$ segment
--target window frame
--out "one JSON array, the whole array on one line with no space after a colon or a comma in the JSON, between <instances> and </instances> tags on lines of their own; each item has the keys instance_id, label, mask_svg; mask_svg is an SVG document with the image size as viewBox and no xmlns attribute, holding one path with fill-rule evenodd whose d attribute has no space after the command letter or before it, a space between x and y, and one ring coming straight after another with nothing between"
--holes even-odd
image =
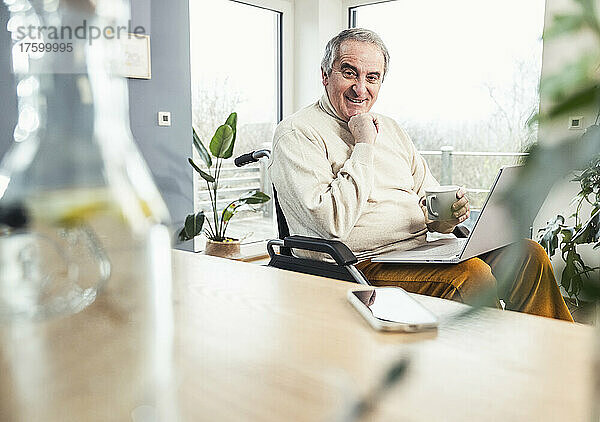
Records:
<instances>
[{"instance_id":1,"label":"window frame","mask_svg":"<svg viewBox=\"0 0 600 422\"><path fill-rule=\"evenodd\" d=\"M353 12L355 12L358 7L363 6L384 3L395 1L398 0L342 0L343 21L347 23L347 28L351 28L355 27L355 21L352 20L355 19Z\"/></svg>"},{"instance_id":2,"label":"window frame","mask_svg":"<svg viewBox=\"0 0 600 422\"><path fill-rule=\"evenodd\" d=\"M293 61L294 31L294 21L293 6L290 2L283 0L227 0L232 2L260 8L275 12L280 14L279 27L278 52L277 50L278 60L278 106L277 115L278 123L286 116L292 114L293 110L294 77L293 73L294 65Z\"/></svg>"},{"instance_id":3,"label":"window frame","mask_svg":"<svg viewBox=\"0 0 600 422\"><path fill-rule=\"evenodd\" d=\"M276 51L277 70L276 72L277 84L276 101L277 105L276 114L276 122L278 123L293 112L294 96L294 61L293 49L294 43L294 22L293 3L285 0L225 0L235 3L267 10L278 14L277 25L276 31L278 32ZM198 237L193 240L193 250L197 252L201 251L198 242ZM253 245L258 242L255 241L242 245L244 250L243 255L248 252L244 246ZM194 182L193 196L195 203L196 195L196 186ZM275 215L273 215L273 223L275 226ZM257 243L265 243L264 240Z\"/></svg>"}]
</instances>

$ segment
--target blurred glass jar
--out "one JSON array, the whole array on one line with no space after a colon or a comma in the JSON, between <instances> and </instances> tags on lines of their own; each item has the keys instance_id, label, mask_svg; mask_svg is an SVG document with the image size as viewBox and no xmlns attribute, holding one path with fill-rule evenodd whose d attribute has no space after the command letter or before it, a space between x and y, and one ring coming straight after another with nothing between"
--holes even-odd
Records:
<instances>
[{"instance_id":1,"label":"blurred glass jar","mask_svg":"<svg viewBox=\"0 0 600 422\"><path fill-rule=\"evenodd\" d=\"M138 251L148 233L168 219L168 212L130 133L126 80L112 74L111 64L119 58L119 41L92 37L90 28L116 28L127 15L127 6L121 0L80 1L76 2L5 0L13 14L8 26L13 32L13 67L18 79L18 122L14 134L15 141L0 166L0 258L6 265L0 274L0 316L4 318L21 316L39 318L78 311L90 304L110 277L112 285L119 284L120 270L116 258L124 251ZM56 28L66 36L84 26L87 39L71 37L57 40L49 39L50 30L38 31L40 27Z\"/></svg>"},{"instance_id":2,"label":"blurred glass jar","mask_svg":"<svg viewBox=\"0 0 600 422\"><path fill-rule=\"evenodd\" d=\"M129 4L122 0L3 0L11 14L8 26L13 38L12 63L17 80L18 120L12 146L0 165L0 323L11 324L12 336L18 335L23 346L13 345L7 354L30 353L24 348L42 342L27 362L12 361L11 373L19 375L19 386L13 398L35 403L30 409L19 409L3 402L3 408L13 409L11 420L32 420L52 413L50 400L57 400L62 393L51 394L40 373L47 370L41 361L66 365L65 382L76 384L80 376L83 389L96 386L95 393L90 395L87 409L101 418L104 409L121 420L137 407L156 409L161 392L168 384L172 331L170 237L165 225L168 220L168 211L132 138L130 130L126 80L112 72L122 53L114 29L128 25ZM63 363L61 352L67 339L75 350L97 343L104 366L117 359L125 380L120 381L106 368L84 373L85 357L73 356ZM92 27L107 31L95 38ZM85 397L78 407L86 408Z\"/></svg>"}]
</instances>

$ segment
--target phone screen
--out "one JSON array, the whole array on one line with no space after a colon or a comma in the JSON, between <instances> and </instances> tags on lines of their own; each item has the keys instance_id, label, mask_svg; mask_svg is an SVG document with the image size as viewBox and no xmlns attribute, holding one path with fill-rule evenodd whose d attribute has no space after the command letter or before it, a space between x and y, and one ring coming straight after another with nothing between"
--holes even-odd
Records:
<instances>
[{"instance_id":1,"label":"phone screen","mask_svg":"<svg viewBox=\"0 0 600 422\"><path fill-rule=\"evenodd\" d=\"M437 323L436 317L429 311L402 289L393 287L386 287L367 290L357 291L351 293L370 310L375 318L388 322L407 324L433 324Z\"/></svg>"}]
</instances>

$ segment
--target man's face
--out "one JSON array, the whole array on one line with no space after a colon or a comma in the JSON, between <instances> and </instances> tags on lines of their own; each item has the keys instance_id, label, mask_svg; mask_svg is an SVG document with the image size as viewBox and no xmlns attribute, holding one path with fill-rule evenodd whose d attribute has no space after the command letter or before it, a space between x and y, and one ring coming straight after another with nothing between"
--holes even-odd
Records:
<instances>
[{"instance_id":1,"label":"man's face","mask_svg":"<svg viewBox=\"0 0 600 422\"><path fill-rule=\"evenodd\" d=\"M340 46L339 55L333 64L332 73L328 76L322 71L322 80L328 94L329 99L337 113L344 120L348 121L352 116L368 112L376 101L383 77L384 65L384 56L377 46L370 43L355 41L344 41Z\"/></svg>"}]
</instances>

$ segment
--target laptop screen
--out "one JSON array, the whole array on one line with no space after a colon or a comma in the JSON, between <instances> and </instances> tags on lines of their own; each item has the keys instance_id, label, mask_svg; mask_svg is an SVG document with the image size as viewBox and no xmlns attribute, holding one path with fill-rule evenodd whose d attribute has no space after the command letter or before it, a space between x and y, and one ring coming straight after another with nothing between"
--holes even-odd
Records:
<instances>
[{"instance_id":1,"label":"laptop screen","mask_svg":"<svg viewBox=\"0 0 600 422\"><path fill-rule=\"evenodd\" d=\"M511 213L507 208L503 200L504 194L516 179L520 166L506 166L500 170L494 182L482 209L480 215L473 228L468 242L461 258L473 257L509 244L515 241L514 226ZM529 238L530 232L518 233L519 238ZM535 216L532 216L531 223L532 223Z\"/></svg>"}]
</instances>

